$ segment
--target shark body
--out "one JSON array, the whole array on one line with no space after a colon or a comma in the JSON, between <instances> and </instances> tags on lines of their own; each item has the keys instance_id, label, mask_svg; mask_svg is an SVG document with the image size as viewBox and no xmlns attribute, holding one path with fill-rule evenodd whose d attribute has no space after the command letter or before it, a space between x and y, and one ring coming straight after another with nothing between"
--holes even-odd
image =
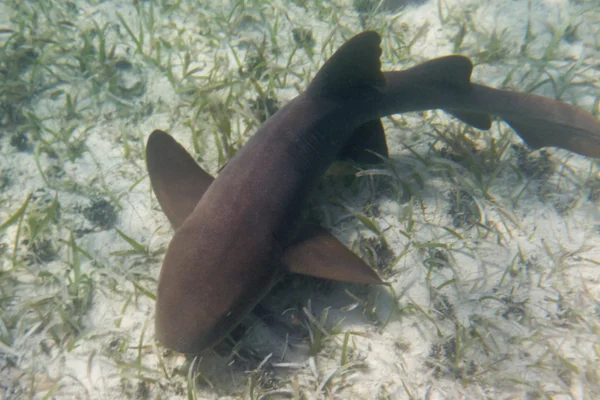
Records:
<instances>
[{"instance_id":1,"label":"shark body","mask_svg":"<svg viewBox=\"0 0 600 400\"><path fill-rule=\"evenodd\" d=\"M387 147L380 118L395 113L433 109L443 109L482 130L491 126L490 114L504 118L532 147L557 146L590 156L600 157L600 122L587 113L568 105L538 96L498 90L469 82L473 64L464 56L450 56L436 59L406 70L382 73L380 67L380 36L374 32L364 32L347 41L323 66L307 89L265 122L214 179L199 167L190 155L166 133L157 130L148 137L147 164L154 192L175 230L164 260L159 280L156 311L156 336L166 346L182 353L195 354L215 344L230 332L284 274L292 272L357 283L378 284L382 282L376 272L324 230L304 221L302 217L309 194L330 164L338 158L348 158L361 162L375 162L379 159L367 149L387 157Z\"/></svg>"}]
</instances>

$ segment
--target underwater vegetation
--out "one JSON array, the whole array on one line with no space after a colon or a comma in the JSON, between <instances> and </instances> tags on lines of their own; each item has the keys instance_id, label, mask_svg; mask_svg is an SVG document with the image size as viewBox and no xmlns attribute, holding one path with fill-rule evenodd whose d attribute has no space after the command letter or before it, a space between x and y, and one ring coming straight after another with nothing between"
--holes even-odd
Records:
<instances>
[{"instance_id":1,"label":"underwater vegetation","mask_svg":"<svg viewBox=\"0 0 600 400\"><path fill-rule=\"evenodd\" d=\"M239 152L265 120L306 88L326 59L344 42L364 29L380 32L383 70L406 69L438 56L461 53L475 61L474 80L498 88L538 94L598 114L597 62L600 43L595 28L600 18L596 5L578 1L540 2L431 1L391 11L381 6L357 8L359 2L298 0L275 3L248 0L206 1L193 0L24 2L8 0L0 3L0 392L3 397L215 398L420 397L433 393L446 397L598 397L597 300L599 170L597 161L553 148L532 152L507 124L494 120L490 131L479 131L434 110L382 118L391 157L374 166L338 163L321 178L305 212L385 277L390 289L287 276L215 350L188 359L163 347L155 340L154 311L160 266L172 231L151 191L145 164L147 135L155 128L170 132L200 166L214 177Z\"/></svg>"},{"instance_id":2,"label":"underwater vegetation","mask_svg":"<svg viewBox=\"0 0 600 400\"><path fill-rule=\"evenodd\" d=\"M589 114L567 104L525 93L502 91L469 82L473 63L463 56L448 56L428 61L404 71L381 72L381 37L375 31L365 31L349 39L324 64L306 90L263 124L248 143L226 165L215 180L194 161L181 145L163 131L155 130L149 137L146 148L146 163L154 192L175 231L164 261L158 285L156 321L156 335L163 345L182 353L197 354L221 342L287 272L361 284L383 284L378 274L324 230L302 220L303 209L314 184L336 158L349 159L359 163L380 163L389 155L380 117L410 111L441 109L482 130L491 128L491 115L501 116L528 143L537 147L557 146L600 159L600 122ZM454 227L476 220L477 211L460 209L468 197L467 192L456 190L456 197L450 197Z\"/></svg>"}]
</instances>

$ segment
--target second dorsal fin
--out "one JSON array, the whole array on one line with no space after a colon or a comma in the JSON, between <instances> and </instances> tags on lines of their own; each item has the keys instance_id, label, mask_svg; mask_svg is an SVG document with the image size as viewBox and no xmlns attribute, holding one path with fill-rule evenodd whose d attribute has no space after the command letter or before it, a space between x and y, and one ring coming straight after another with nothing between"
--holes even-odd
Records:
<instances>
[{"instance_id":1,"label":"second dorsal fin","mask_svg":"<svg viewBox=\"0 0 600 400\"><path fill-rule=\"evenodd\" d=\"M429 82L450 86L456 89L462 89L467 90L471 88L471 84L470 79L473 68L473 64L469 58L459 55L451 55L433 59L406 70L405 72L414 74L415 78L425 79Z\"/></svg>"},{"instance_id":2,"label":"second dorsal fin","mask_svg":"<svg viewBox=\"0 0 600 400\"><path fill-rule=\"evenodd\" d=\"M380 47L381 38L378 33L371 31L365 31L353 37L340 47L333 56L331 56L318 72L307 90L308 94L317 96L326 95L344 95L350 90L366 86L381 86L385 84L385 79L381 69L380 55L382 51Z\"/></svg>"},{"instance_id":3,"label":"second dorsal fin","mask_svg":"<svg viewBox=\"0 0 600 400\"><path fill-rule=\"evenodd\" d=\"M451 55L430 60L409 69L413 76L431 83L447 87L463 92L471 90L472 86L470 81L473 68L473 64L469 58L459 55ZM447 112L466 123L483 130L491 129L491 119L488 114L469 110L464 110L446 109Z\"/></svg>"}]
</instances>

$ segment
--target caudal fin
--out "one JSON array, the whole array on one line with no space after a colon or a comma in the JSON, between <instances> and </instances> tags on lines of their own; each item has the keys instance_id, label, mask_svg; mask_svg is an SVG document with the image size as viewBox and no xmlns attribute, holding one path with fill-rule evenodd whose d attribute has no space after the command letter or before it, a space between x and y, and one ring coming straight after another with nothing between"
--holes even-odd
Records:
<instances>
[{"instance_id":1,"label":"caudal fin","mask_svg":"<svg viewBox=\"0 0 600 400\"><path fill-rule=\"evenodd\" d=\"M428 95L434 99L443 99L446 104L454 102L455 104L443 105L444 110L468 124L480 129L489 129L491 125L490 115L495 115L506 121L524 140L528 145L534 148L553 146L569 150L589 157L600 157L600 122L590 114L568 104L544 97L532 94L493 89L470 81L473 66L468 58L458 55L452 55L431 60L402 72L397 76L406 77L402 82L405 86L413 82L426 82L428 87L436 88ZM422 108L435 108L439 105L434 101ZM390 83L395 84L393 72L389 77Z\"/></svg>"},{"instance_id":2,"label":"caudal fin","mask_svg":"<svg viewBox=\"0 0 600 400\"><path fill-rule=\"evenodd\" d=\"M588 157L600 158L600 121L588 112L577 108L571 105L548 98L533 94L494 89L483 85L472 84L472 92L460 102L462 106L459 111L484 110L490 114L498 116L510 125L529 146L536 149L551 146L569 150Z\"/></svg>"}]
</instances>

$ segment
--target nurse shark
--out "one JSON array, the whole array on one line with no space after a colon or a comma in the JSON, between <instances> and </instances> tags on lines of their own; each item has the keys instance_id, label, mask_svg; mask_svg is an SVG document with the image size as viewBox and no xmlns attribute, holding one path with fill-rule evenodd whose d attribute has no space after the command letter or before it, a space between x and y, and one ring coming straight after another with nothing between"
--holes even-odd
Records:
<instances>
[{"instance_id":1,"label":"nurse shark","mask_svg":"<svg viewBox=\"0 0 600 400\"><path fill-rule=\"evenodd\" d=\"M312 190L331 163L338 159L348 159L361 163L374 163L389 155L380 118L392 114L440 108L478 129L490 129L492 114L503 119L533 148L556 146L588 157L600 157L600 122L588 113L566 104L536 95L495 89L469 81L473 66L468 58L458 55L437 58L402 71L381 72L380 35L366 30L347 41L326 61L306 90L269 118L214 178L197 165L193 158L167 133L157 130L149 136L146 151L147 166L152 186L162 208L175 230L165 256L159 278L156 308L156 336L163 345L182 353L196 354L220 341L247 315L264 295L288 272L342 281L367 284L384 283L377 273L323 228L304 220L305 206Z\"/></svg>"}]
</instances>

